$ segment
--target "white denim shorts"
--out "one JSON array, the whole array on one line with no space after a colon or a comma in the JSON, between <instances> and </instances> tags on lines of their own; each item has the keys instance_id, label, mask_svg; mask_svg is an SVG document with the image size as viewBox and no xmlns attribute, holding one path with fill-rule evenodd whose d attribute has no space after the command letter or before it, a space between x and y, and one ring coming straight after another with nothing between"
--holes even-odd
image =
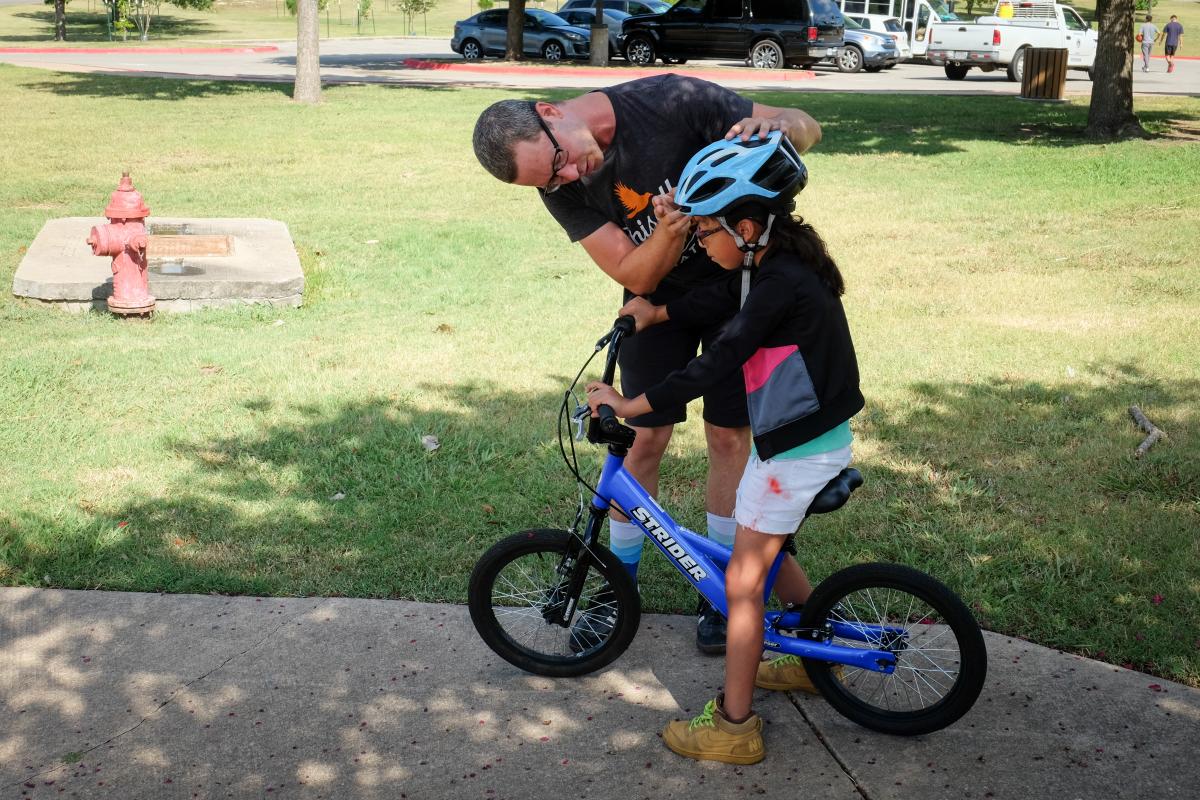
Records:
<instances>
[{"instance_id":1,"label":"white denim shorts","mask_svg":"<svg viewBox=\"0 0 1200 800\"><path fill-rule=\"evenodd\" d=\"M740 525L764 533L787 535L795 532L804 518L810 504L820 490L851 462L852 449L848 446L834 451L796 459L760 461L756 454L750 457L737 491L735 517Z\"/></svg>"}]
</instances>

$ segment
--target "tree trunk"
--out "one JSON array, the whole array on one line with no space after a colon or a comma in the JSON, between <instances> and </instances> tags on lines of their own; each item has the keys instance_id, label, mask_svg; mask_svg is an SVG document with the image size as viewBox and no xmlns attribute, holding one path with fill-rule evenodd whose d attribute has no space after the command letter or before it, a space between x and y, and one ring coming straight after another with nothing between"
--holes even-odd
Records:
<instances>
[{"instance_id":1,"label":"tree trunk","mask_svg":"<svg viewBox=\"0 0 1200 800\"><path fill-rule=\"evenodd\" d=\"M594 7L595 18L591 27L590 52L589 63L594 66L608 67L609 50L608 31L603 14L604 9L603 0L596 0Z\"/></svg>"},{"instance_id":2,"label":"tree trunk","mask_svg":"<svg viewBox=\"0 0 1200 800\"><path fill-rule=\"evenodd\" d=\"M506 53L505 58L511 60L521 60L523 56L523 40L525 0L510 0L507 24L506 47Z\"/></svg>"},{"instance_id":3,"label":"tree trunk","mask_svg":"<svg viewBox=\"0 0 1200 800\"><path fill-rule=\"evenodd\" d=\"M1134 7L1134 0L1099 0L1097 10L1099 25L1099 40L1093 72L1093 85L1086 132L1091 138L1108 139L1148 137L1133 111L1133 39L1132 34Z\"/></svg>"},{"instance_id":4,"label":"tree trunk","mask_svg":"<svg viewBox=\"0 0 1200 800\"><path fill-rule=\"evenodd\" d=\"M67 39L65 14L65 4L66 0L55 0L55 41L64 41Z\"/></svg>"},{"instance_id":5,"label":"tree trunk","mask_svg":"<svg viewBox=\"0 0 1200 800\"><path fill-rule=\"evenodd\" d=\"M315 104L321 101L321 84L319 68L319 29L318 0L297 0L297 52L293 99L296 102Z\"/></svg>"}]
</instances>

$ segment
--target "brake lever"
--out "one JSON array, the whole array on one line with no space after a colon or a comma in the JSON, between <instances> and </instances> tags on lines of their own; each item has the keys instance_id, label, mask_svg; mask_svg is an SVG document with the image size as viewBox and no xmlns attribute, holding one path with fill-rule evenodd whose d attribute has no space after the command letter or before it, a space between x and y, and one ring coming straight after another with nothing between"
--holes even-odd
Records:
<instances>
[{"instance_id":1,"label":"brake lever","mask_svg":"<svg viewBox=\"0 0 1200 800\"><path fill-rule=\"evenodd\" d=\"M587 403L580 403L576 408L571 417L575 425L575 432L574 439L581 442L586 436L586 426L591 416L591 410Z\"/></svg>"}]
</instances>

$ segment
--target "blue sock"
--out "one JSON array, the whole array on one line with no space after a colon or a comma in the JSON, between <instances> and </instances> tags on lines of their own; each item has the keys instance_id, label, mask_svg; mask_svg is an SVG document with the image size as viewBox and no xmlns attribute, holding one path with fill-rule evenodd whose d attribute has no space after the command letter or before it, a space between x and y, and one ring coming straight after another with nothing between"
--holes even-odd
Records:
<instances>
[{"instance_id":1,"label":"blue sock","mask_svg":"<svg viewBox=\"0 0 1200 800\"><path fill-rule=\"evenodd\" d=\"M707 513L707 536L712 540L732 550L735 538L737 523L735 518L721 516L711 513Z\"/></svg>"},{"instance_id":2,"label":"blue sock","mask_svg":"<svg viewBox=\"0 0 1200 800\"><path fill-rule=\"evenodd\" d=\"M619 522L609 519L609 525L610 539L609 548L620 560L636 584L638 568L641 556L643 535L641 531L633 522Z\"/></svg>"}]
</instances>

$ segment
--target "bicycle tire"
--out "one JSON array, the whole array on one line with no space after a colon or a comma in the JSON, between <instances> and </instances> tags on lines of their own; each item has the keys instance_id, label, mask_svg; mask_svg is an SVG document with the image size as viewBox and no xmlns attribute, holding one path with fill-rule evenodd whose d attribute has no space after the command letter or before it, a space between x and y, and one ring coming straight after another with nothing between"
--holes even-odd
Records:
<instances>
[{"instance_id":1,"label":"bicycle tire","mask_svg":"<svg viewBox=\"0 0 1200 800\"><path fill-rule=\"evenodd\" d=\"M542 613L546 602L562 590L567 578L557 573L566 553L577 550L580 539L567 531L538 529L516 533L496 543L479 559L471 575L468 591L469 610L472 621L483 642L505 661L527 672L550 677L575 677L599 670L620 656L632 642L640 622L640 598L631 577L616 556L598 543L578 557L586 560L588 569L574 621L579 619L605 587L611 590L612 600L604 599L605 614L615 612L616 619L600 642L574 653L571 648L572 630L546 621ZM507 569L519 561L519 568Z\"/></svg>"},{"instance_id":2,"label":"bicycle tire","mask_svg":"<svg viewBox=\"0 0 1200 800\"><path fill-rule=\"evenodd\" d=\"M897 564L871 563L844 568L821 582L806 603L799 623L803 629L822 629L829 620L904 628L906 646L896 652L896 669L891 675L844 665L837 671L831 663L804 657L803 664L814 686L837 712L870 730L909 737L933 732L951 725L971 709L982 689L987 669L986 649L979 625L961 600L945 585L918 570ZM878 637L873 643L834 636L831 643L849 647L888 649Z\"/></svg>"}]
</instances>

